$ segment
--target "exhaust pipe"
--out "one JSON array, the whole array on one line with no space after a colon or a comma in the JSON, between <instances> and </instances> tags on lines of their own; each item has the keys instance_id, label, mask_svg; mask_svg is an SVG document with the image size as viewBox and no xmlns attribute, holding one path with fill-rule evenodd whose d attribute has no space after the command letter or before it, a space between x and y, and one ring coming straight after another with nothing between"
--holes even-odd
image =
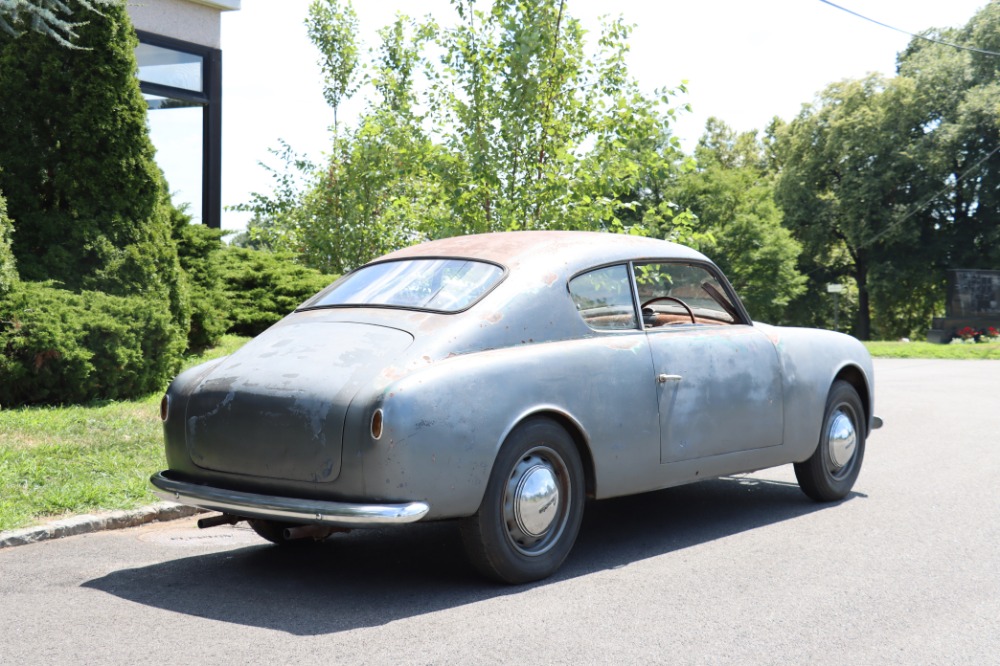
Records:
<instances>
[{"instance_id":1,"label":"exhaust pipe","mask_svg":"<svg viewBox=\"0 0 1000 666\"><path fill-rule=\"evenodd\" d=\"M222 514L217 516L212 516L204 518L198 520L197 525L200 529L204 529L214 527L225 525L233 525L246 519L228 514Z\"/></svg>"}]
</instances>

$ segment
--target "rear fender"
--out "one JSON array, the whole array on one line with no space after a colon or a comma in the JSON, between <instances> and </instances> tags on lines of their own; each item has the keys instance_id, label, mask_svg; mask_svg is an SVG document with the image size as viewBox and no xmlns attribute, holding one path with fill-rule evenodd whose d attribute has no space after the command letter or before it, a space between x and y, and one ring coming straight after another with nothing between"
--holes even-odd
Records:
<instances>
[{"instance_id":1,"label":"rear fender","mask_svg":"<svg viewBox=\"0 0 1000 666\"><path fill-rule=\"evenodd\" d=\"M372 409L383 409L383 433L364 448L362 455L366 494L374 499L391 496L429 502L432 517L454 517L473 514L478 509L499 448L516 425L535 414L551 414L576 431L587 464L592 459L594 495L621 494L642 485L644 475L655 475L658 466L659 426L650 356L643 334L628 334L562 342L530 345L451 358L391 383L373 400Z\"/></svg>"}]
</instances>

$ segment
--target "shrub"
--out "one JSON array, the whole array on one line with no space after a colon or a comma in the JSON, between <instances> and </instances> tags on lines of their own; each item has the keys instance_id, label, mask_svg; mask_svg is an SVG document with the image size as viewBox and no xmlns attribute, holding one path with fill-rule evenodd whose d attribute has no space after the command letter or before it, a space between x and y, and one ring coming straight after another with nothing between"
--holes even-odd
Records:
<instances>
[{"instance_id":1,"label":"shrub","mask_svg":"<svg viewBox=\"0 0 1000 666\"><path fill-rule=\"evenodd\" d=\"M184 209L173 209L173 235L176 240L180 265L185 277L190 305L190 325L188 330L187 347L192 350L200 350L216 345L226 331L227 321L227 305L219 264L223 246L221 239L225 232L198 224L191 224L191 218Z\"/></svg>"},{"instance_id":2,"label":"shrub","mask_svg":"<svg viewBox=\"0 0 1000 666\"><path fill-rule=\"evenodd\" d=\"M99 13L90 12L78 1L67 1L80 49L67 49L41 33L27 32L16 37L0 32L0 90L3 96L0 117L0 181L15 228L12 246L22 280L57 280L71 291L101 291L122 296L143 296L149 304L169 309L181 334L187 329L188 308L171 228L169 197L148 136L145 106L136 75L135 49L138 43L123 1L105 5Z\"/></svg>"},{"instance_id":3,"label":"shrub","mask_svg":"<svg viewBox=\"0 0 1000 666\"><path fill-rule=\"evenodd\" d=\"M6 202L1 191L0 193L0 298L4 297L14 286L18 277L14 257L11 248L11 240L12 224L7 215Z\"/></svg>"},{"instance_id":4,"label":"shrub","mask_svg":"<svg viewBox=\"0 0 1000 666\"><path fill-rule=\"evenodd\" d=\"M162 389L177 368L183 342L169 313L158 303L142 297L123 297L88 291L76 293L56 288L50 283L22 282L0 301L0 377L0 406L42 403L54 404L86 402L98 399L123 399L136 397Z\"/></svg>"},{"instance_id":5,"label":"shrub","mask_svg":"<svg viewBox=\"0 0 1000 666\"><path fill-rule=\"evenodd\" d=\"M296 264L292 253L276 253L240 248L228 247L221 254L222 277L229 307L229 332L246 336L257 335L289 313L304 301L332 282L336 277Z\"/></svg>"}]
</instances>

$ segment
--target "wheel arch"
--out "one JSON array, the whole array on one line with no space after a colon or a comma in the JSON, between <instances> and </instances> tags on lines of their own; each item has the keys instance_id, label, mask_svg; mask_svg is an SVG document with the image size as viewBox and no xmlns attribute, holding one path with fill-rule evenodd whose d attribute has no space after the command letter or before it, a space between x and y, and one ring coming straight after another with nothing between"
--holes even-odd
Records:
<instances>
[{"instance_id":1,"label":"wheel arch","mask_svg":"<svg viewBox=\"0 0 1000 666\"><path fill-rule=\"evenodd\" d=\"M580 422L568 412L558 407L550 405L541 405L526 411L519 416L503 434L498 444L497 451L508 438L513 431L524 422L533 418L547 418L555 422L567 432L573 441L580 458L584 470L585 480L585 492L588 497L594 497L596 493L596 467L590 446L590 442L585 430Z\"/></svg>"},{"instance_id":2,"label":"wheel arch","mask_svg":"<svg viewBox=\"0 0 1000 666\"><path fill-rule=\"evenodd\" d=\"M834 382L839 380L844 381L851 385L857 393L861 401L864 412L864 416L866 427L870 435L872 417L871 394L868 381L862 370L857 365L846 365L840 369L834 378Z\"/></svg>"}]
</instances>

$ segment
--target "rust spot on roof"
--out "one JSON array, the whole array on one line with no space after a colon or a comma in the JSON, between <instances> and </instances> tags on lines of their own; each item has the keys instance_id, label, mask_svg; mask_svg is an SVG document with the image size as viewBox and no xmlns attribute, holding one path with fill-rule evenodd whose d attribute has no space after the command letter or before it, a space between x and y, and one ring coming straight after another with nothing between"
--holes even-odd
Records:
<instances>
[{"instance_id":1,"label":"rust spot on roof","mask_svg":"<svg viewBox=\"0 0 1000 666\"><path fill-rule=\"evenodd\" d=\"M689 248L655 239L619 234L571 231L522 231L451 237L427 242L393 252L381 259L397 259L422 256L427 257L464 257L493 261L509 268L527 262L546 265L549 270L556 264L569 267L576 266L578 262L591 263L599 260L607 261L619 258L652 257L672 257L704 259L703 255Z\"/></svg>"}]
</instances>

